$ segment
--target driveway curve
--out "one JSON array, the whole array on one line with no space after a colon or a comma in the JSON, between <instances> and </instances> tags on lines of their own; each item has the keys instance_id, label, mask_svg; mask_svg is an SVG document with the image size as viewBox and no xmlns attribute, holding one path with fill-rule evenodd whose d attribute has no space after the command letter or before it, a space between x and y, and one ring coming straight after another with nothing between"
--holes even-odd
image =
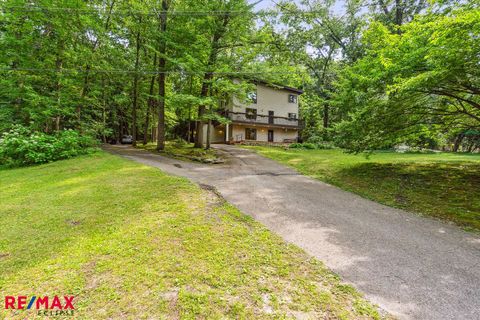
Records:
<instances>
[{"instance_id":1,"label":"driveway curve","mask_svg":"<svg viewBox=\"0 0 480 320\"><path fill-rule=\"evenodd\" d=\"M197 183L213 185L224 198L245 213L250 215L286 240L299 246L323 262L346 281L364 293L367 298L400 319L480 319L480 239L478 235L466 232L455 226L376 203L317 180L301 175L292 169L245 149L227 145L216 146L227 158L226 164L206 165L180 161L129 147L119 146L105 146L106 150L175 175L183 176Z\"/></svg>"}]
</instances>

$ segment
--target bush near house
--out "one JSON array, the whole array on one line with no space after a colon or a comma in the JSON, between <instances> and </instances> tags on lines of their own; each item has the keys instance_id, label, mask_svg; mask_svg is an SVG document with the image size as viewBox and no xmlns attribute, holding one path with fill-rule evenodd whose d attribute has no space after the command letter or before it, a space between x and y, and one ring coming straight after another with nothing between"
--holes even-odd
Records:
<instances>
[{"instance_id":1,"label":"bush near house","mask_svg":"<svg viewBox=\"0 0 480 320\"><path fill-rule=\"evenodd\" d=\"M26 128L21 126L17 126L5 133L0 137L0 167L15 167L46 163L62 159L71 158L83 154L87 154L96 150L97 141L93 138L89 136L83 136L73 130L66 130L53 134L48 134L41 132L32 132Z\"/></svg>"},{"instance_id":2,"label":"bush near house","mask_svg":"<svg viewBox=\"0 0 480 320\"><path fill-rule=\"evenodd\" d=\"M327 142L316 142L318 143L312 142L305 142L303 143L294 143L289 146L289 148L294 149L307 149L311 150L318 149L332 149L336 147L332 144Z\"/></svg>"}]
</instances>

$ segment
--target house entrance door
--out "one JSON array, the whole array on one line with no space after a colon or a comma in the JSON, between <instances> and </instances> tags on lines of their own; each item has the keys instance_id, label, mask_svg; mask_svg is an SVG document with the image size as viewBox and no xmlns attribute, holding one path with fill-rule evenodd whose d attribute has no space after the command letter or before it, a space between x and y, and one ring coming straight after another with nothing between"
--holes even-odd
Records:
<instances>
[{"instance_id":1,"label":"house entrance door","mask_svg":"<svg viewBox=\"0 0 480 320\"><path fill-rule=\"evenodd\" d=\"M274 140L274 131L272 130L268 130L268 142L273 142Z\"/></svg>"}]
</instances>

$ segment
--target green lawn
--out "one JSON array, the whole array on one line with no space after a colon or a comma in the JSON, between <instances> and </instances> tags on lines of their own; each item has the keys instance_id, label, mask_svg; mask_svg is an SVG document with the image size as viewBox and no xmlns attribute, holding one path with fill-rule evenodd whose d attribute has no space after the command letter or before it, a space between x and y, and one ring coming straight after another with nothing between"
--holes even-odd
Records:
<instances>
[{"instance_id":1,"label":"green lawn","mask_svg":"<svg viewBox=\"0 0 480 320\"><path fill-rule=\"evenodd\" d=\"M287 244L259 224L207 190L202 189L184 179L167 175L156 169L101 152L91 155L34 167L0 171L0 214L2 218L0 237L0 295L52 295L75 295L76 319L277 319L300 317L315 319L328 318L355 319L379 318L378 312L351 287L340 282L339 278L295 246ZM31 319L36 313L32 310L19 310L7 313L2 309L0 318Z\"/></svg>"},{"instance_id":2,"label":"green lawn","mask_svg":"<svg viewBox=\"0 0 480 320\"><path fill-rule=\"evenodd\" d=\"M296 168L301 173L335 185L339 187L384 204L420 213L451 221L467 229L480 230L480 155L446 153L424 154L404 154L392 152L378 152L367 157L361 154L357 155L345 153L341 150L309 150L287 149L272 147L247 147L255 150L261 154Z\"/></svg>"}]
</instances>

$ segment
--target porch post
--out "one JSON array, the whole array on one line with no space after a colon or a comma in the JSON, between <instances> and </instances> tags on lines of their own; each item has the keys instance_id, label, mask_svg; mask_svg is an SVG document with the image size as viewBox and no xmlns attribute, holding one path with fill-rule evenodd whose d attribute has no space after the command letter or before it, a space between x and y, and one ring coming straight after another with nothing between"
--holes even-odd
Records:
<instances>
[{"instance_id":1,"label":"porch post","mask_svg":"<svg viewBox=\"0 0 480 320\"><path fill-rule=\"evenodd\" d=\"M225 143L226 141L228 144L229 140L229 123L227 123L226 126L226 139Z\"/></svg>"}]
</instances>

